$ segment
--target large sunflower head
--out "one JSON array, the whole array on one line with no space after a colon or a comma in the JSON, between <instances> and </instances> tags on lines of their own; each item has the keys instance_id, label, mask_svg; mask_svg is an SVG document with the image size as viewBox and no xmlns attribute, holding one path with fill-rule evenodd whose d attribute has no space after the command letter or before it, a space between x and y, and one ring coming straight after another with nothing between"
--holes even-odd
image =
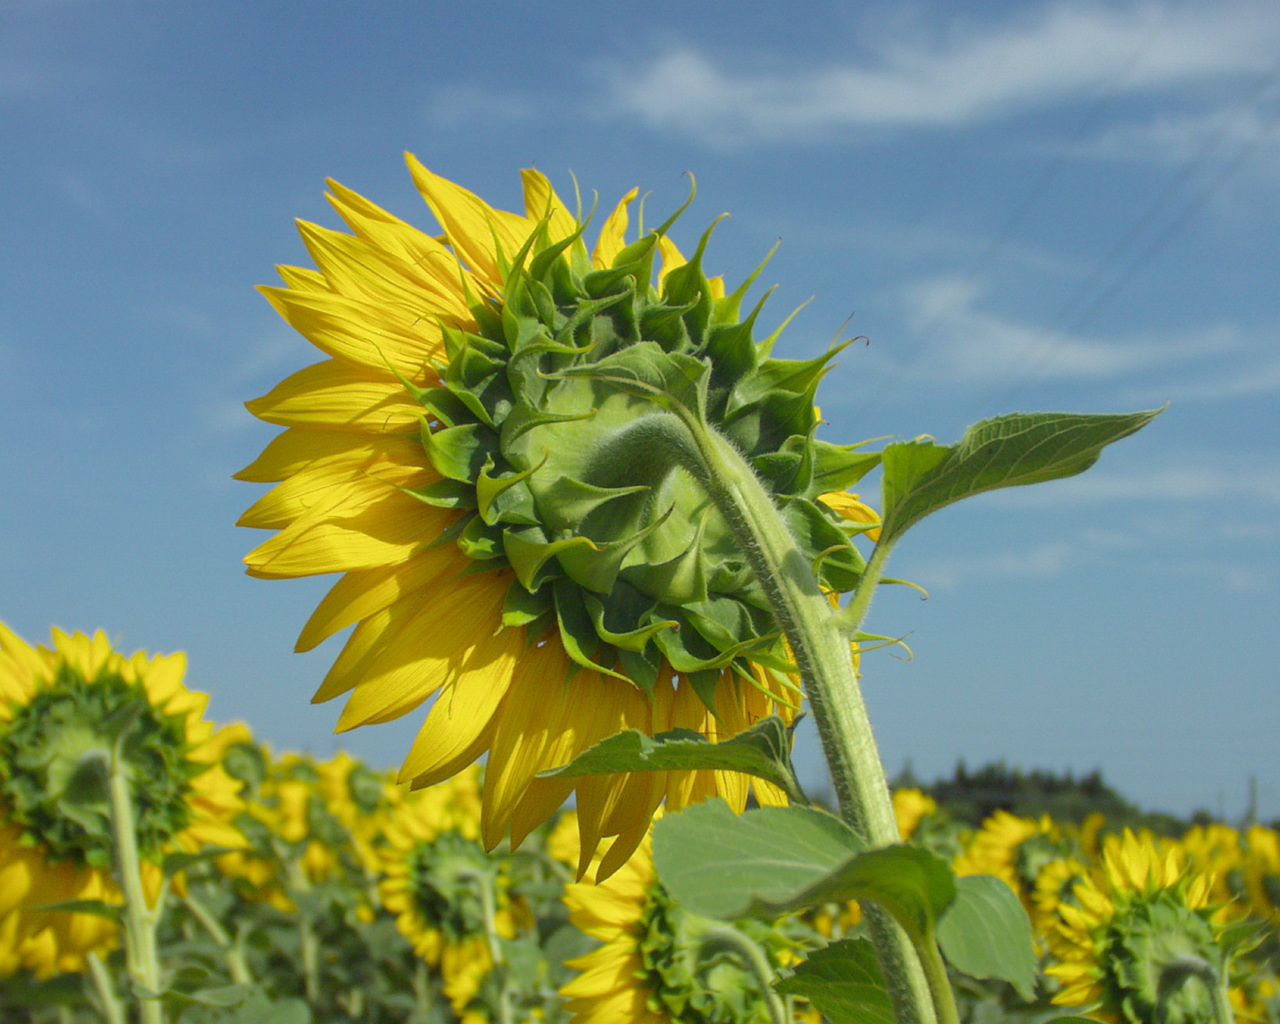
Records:
<instances>
[{"instance_id":1,"label":"large sunflower head","mask_svg":"<svg viewBox=\"0 0 1280 1024\"><path fill-rule=\"evenodd\" d=\"M114 941L114 926L90 915L42 912L40 906L84 899L116 903L122 899L111 874L114 858L109 798L102 766L111 757L133 784L137 841L150 898L160 890L162 859L170 852L244 844L232 821L239 808L238 784L219 765L226 747L240 736L238 729L217 731L203 716L209 699L184 687L185 655L126 657L113 649L103 633L69 635L55 629L51 648L31 647L0 622L0 880L0 915L21 914L23 935L48 930L55 940L39 966L47 970L68 968L84 953Z\"/></svg>"},{"instance_id":2,"label":"large sunflower head","mask_svg":"<svg viewBox=\"0 0 1280 1024\"><path fill-rule=\"evenodd\" d=\"M804 362L771 359L773 337L755 339L759 306L742 315L747 282L730 294L701 267L709 232L687 262L666 233L671 222L627 242L631 191L605 220L593 251L587 249L584 218L571 213L539 172L526 171L524 215L497 210L409 158L413 178L444 232L440 238L421 232L336 183L329 198L352 233L300 225L316 270L282 267L283 287L262 289L278 312L327 356L248 405L255 416L287 428L240 477L279 484L244 514L243 525L280 531L246 558L250 574L271 578L344 573L301 632L299 650L355 626L315 700L348 695L338 729L395 719L435 699L400 775L420 787L445 779L489 752L482 836L493 847L508 830L516 843L564 801L575 784L534 778L617 730L689 728L717 738L734 734L770 712L792 717L798 700L786 647L731 528L670 442L673 423L690 414L712 424L740 448L772 493L830 592L852 590L864 565L850 538L875 526L875 514L852 499L819 500L850 485L875 462L863 452L819 442L814 395L835 351ZM663 797L676 804L714 792L741 806L747 783L734 777L674 775L582 781L576 786L586 859L604 835L625 835L621 849L633 849Z\"/></svg>"},{"instance_id":3,"label":"large sunflower head","mask_svg":"<svg viewBox=\"0 0 1280 1024\"><path fill-rule=\"evenodd\" d=\"M1162 852L1151 835L1137 836L1126 829L1123 836L1109 836L1104 842L1101 868L1073 884L1070 901L1057 902L1058 928L1048 936L1055 961L1046 971L1064 986L1053 1000L1060 1005L1097 1007L1091 1013L1100 1019L1127 1024L1206 1024L1215 1020L1212 990L1205 980L1210 972L1225 981L1231 969L1231 952L1224 940L1223 913L1211 904L1212 878L1189 870L1180 851L1172 847ZM1191 966L1209 969L1198 975Z\"/></svg>"}]
</instances>

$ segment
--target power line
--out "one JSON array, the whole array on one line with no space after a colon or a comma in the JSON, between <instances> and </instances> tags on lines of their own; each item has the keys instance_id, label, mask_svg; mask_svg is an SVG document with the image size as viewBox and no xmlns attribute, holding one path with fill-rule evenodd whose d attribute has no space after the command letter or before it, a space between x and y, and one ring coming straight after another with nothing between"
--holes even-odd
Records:
<instances>
[{"instance_id":1,"label":"power line","mask_svg":"<svg viewBox=\"0 0 1280 1024\"><path fill-rule=\"evenodd\" d=\"M1280 122L1280 107L1271 115L1250 141L1241 146L1200 189L1194 191L1176 214L1137 251L1135 255L1103 285L1106 274L1158 219L1177 191L1196 176L1216 153L1235 121L1273 85L1280 74L1280 62L1276 63L1252 91L1225 114L1215 131L1201 148L1178 168L1155 198L1094 267L1087 279L1062 303L1050 319L1050 323L1065 323L1056 333L1072 335L1095 320L1099 314L1123 289L1186 225L1243 166ZM983 404L994 398L1003 401L1019 393L1056 359L1055 349L1049 348L1024 361L1020 369L1005 376L1016 378L998 392L988 395ZM1069 315L1092 290L1093 297L1076 316Z\"/></svg>"},{"instance_id":2,"label":"power line","mask_svg":"<svg viewBox=\"0 0 1280 1024\"><path fill-rule=\"evenodd\" d=\"M1008 241L1014 230L1049 189L1066 163L1076 155L1086 134L1116 102L1124 84L1139 67L1142 59L1160 36L1163 28L1163 12L1159 12L1161 18L1135 49L1118 73L1109 79L1086 110L1055 158L1045 163L1035 181L990 237L963 278L968 283L973 284ZM933 314L921 328L919 339L889 373L889 377L865 410L873 411L882 405L885 397L895 389L904 373L917 363L921 355L936 339L938 329L949 314L946 309Z\"/></svg>"}]
</instances>

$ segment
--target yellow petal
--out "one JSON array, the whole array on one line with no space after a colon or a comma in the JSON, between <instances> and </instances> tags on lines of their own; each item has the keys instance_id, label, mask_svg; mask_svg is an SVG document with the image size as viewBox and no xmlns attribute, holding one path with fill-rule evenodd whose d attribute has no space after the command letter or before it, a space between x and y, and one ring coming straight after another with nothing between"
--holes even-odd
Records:
<instances>
[{"instance_id":1,"label":"yellow petal","mask_svg":"<svg viewBox=\"0 0 1280 1024\"><path fill-rule=\"evenodd\" d=\"M411 154L406 154L406 161L416 184L433 213L444 229L448 242L466 265L496 291L501 287L503 280L497 257L499 245L506 259L511 259L521 247L534 226L526 218L494 209L469 191L431 172Z\"/></svg>"},{"instance_id":2,"label":"yellow petal","mask_svg":"<svg viewBox=\"0 0 1280 1024\"><path fill-rule=\"evenodd\" d=\"M455 573L465 566L467 560L451 545L442 545L424 550L403 563L397 563L375 569L347 573L327 594L303 628L295 649L300 652L311 650L325 639L435 582L438 578Z\"/></svg>"},{"instance_id":3,"label":"yellow petal","mask_svg":"<svg viewBox=\"0 0 1280 1024\"><path fill-rule=\"evenodd\" d=\"M331 506L299 519L244 558L250 575L260 578L287 578L370 569L401 562L436 541L448 524L453 512L433 508L385 484L382 491L366 486L333 496L344 514L338 516L330 513Z\"/></svg>"},{"instance_id":4,"label":"yellow petal","mask_svg":"<svg viewBox=\"0 0 1280 1024\"><path fill-rule=\"evenodd\" d=\"M334 359L308 367L287 378L266 395L245 404L249 411L262 420L284 426L310 426L376 433L402 433L417 430L424 411L394 377Z\"/></svg>"},{"instance_id":5,"label":"yellow petal","mask_svg":"<svg viewBox=\"0 0 1280 1024\"><path fill-rule=\"evenodd\" d=\"M259 287L259 291L291 326L327 355L343 358L377 373L391 376L391 370L420 386L435 384L437 377L429 363L444 356L443 336L440 325L434 317L422 314L422 309L397 311L389 307L371 305L374 300L333 293L311 293L279 288Z\"/></svg>"},{"instance_id":6,"label":"yellow petal","mask_svg":"<svg viewBox=\"0 0 1280 1024\"><path fill-rule=\"evenodd\" d=\"M501 644L491 644L511 576L505 573L463 577L452 583L447 597L424 604L387 638L383 647L373 653L363 668L364 676L354 689L337 725L340 732L369 722L389 720L409 712L461 673L474 671L473 653L484 663L486 656L501 651L497 664L503 664L511 634L503 637ZM493 681L505 692L507 680Z\"/></svg>"},{"instance_id":7,"label":"yellow petal","mask_svg":"<svg viewBox=\"0 0 1280 1024\"><path fill-rule=\"evenodd\" d=\"M594 265L600 269L610 268L617 256L626 246L625 234L629 223L628 206L638 197L638 188L632 188L622 199L603 225L599 239L593 254Z\"/></svg>"},{"instance_id":8,"label":"yellow petal","mask_svg":"<svg viewBox=\"0 0 1280 1024\"><path fill-rule=\"evenodd\" d=\"M534 168L521 171L527 218L534 223L549 215L548 231L551 240L555 243L574 234L578 226L576 219L568 210L544 174Z\"/></svg>"}]
</instances>

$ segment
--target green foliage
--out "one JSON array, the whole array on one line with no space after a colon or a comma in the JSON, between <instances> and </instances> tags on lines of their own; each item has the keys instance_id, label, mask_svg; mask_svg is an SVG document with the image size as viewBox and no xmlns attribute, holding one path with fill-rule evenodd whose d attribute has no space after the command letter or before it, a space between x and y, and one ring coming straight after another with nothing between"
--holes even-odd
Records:
<instances>
[{"instance_id":1,"label":"green foliage","mask_svg":"<svg viewBox=\"0 0 1280 1024\"><path fill-rule=\"evenodd\" d=\"M813 1004L831 1024L895 1024L894 1012L872 944L866 938L837 941L814 952L775 986L781 994L801 996Z\"/></svg>"},{"instance_id":2,"label":"green foliage","mask_svg":"<svg viewBox=\"0 0 1280 1024\"><path fill-rule=\"evenodd\" d=\"M540 773L543 778L572 778L628 772L711 769L741 772L763 779L781 788L794 800L804 801L790 761L791 736L794 726L790 728L777 716L771 716L729 740L713 743L700 734L689 730L674 730L651 737L635 729L621 732L591 747L565 766Z\"/></svg>"},{"instance_id":3,"label":"green foliage","mask_svg":"<svg viewBox=\"0 0 1280 1024\"><path fill-rule=\"evenodd\" d=\"M1065 478L1082 472L1094 464L1105 446L1138 431L1163 410L1118 415L1091 415L1056 413L1012 414L981 422L970 427L956 446L940 446L929 440L890 445L882 451L883 477L882 544L893 544L918 520L952 503L986 491Z\"/></svg>"},{"instance_id":4,"label":"green foliage","mask_svg":"<svg viewBox=\"0 0 1280 1024\"><path fill-rule=\"evenodd\" d=\"M1015 893L1001 880L984 875L957 879L955 900L938 924L937 937L944 956L953 967L969 976L980 979L999 979L1010 982L1022 998L1029 1001L1034 998L1039 966L1034 952L1031 922Z\"/></svg>"}]
</instances>

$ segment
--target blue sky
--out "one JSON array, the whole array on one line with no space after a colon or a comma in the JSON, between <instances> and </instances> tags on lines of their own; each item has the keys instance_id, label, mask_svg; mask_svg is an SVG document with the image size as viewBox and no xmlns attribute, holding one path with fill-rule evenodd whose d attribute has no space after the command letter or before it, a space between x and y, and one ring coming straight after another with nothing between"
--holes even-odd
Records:
<instances>
[{"instance_id":1,"label":"blue sky","mask_svg":"<svg viewBox=\"0 0 1280 1024\"><path fill-rule=\"evenodd\" d=\"M1280 287L1280 20L1272 4L651 4L627 16L593 4L160 4L11 0L0 15L0 108L5 242L0 257L0 617L36 642L53 626L105 630L125 648L190 652L189 683L210 693L215 717L246 720L277 748L347 749L389 766L406 751L418 719L331 737L339 708L307 703L337 648L297 657L291 643L328 582L263 583L243 576L239 560L259 538L232 525L258 489L229 479L274 434L241 406L316 357L252 290L280 263L306 262L292 218L335 223L322 194L328 175L426 227L431 222L402 165L405 150L499 206L519 206L518 168L535 164L567 191L570 170L608 204L633 184L652 191L650 210L674 209L695 172L700 196L675 236L687 243L726 209L707 264L739 279L781 238L764 281L779 284L772 322L812 296L778 354L814 355L840 331L870 339L846 353L820 396L831 441L927 434L951 442L970 421L1011 410L1117 411L1173 403L1166 415L1077 480L986 496L927 520L900 546L890 570L930 588L929 602L897 589L878 598L868 627L909 639L914 662L881 651L866 658L864 684L886 763L928 777L1000 757L1027 768L1101 770L1122 792L1149 808L1243 813L1248 776L1256 773L1262 814L1280 816L1280 689L1273 657L1280 581ZM809 780L820 770L811 739L799 754Z\"/></svg>"}]
</instances>

